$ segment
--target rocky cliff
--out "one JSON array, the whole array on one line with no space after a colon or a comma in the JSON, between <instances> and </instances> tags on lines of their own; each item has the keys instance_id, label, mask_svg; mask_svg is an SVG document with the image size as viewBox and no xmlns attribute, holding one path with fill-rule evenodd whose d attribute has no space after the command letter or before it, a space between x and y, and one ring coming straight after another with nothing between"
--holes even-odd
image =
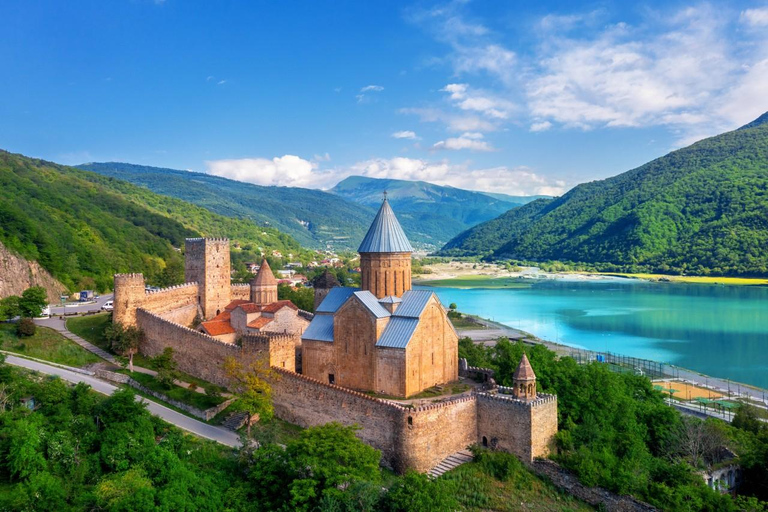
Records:
<instances>
[{"instance_id":1,"label":"rocky cliff","mask_svg":"<svg viewBox=\"0 0 768 512\"><path fill-rule=\"evenodd\" d=\"M26 289L33 286L41 286L47 290L49 302L58 302L61 293L65 290L65 286L54 278L36 262L27 260L13 253L0 242L0 299L12 295L20 295Z\"/></svg>"}]
</instances>

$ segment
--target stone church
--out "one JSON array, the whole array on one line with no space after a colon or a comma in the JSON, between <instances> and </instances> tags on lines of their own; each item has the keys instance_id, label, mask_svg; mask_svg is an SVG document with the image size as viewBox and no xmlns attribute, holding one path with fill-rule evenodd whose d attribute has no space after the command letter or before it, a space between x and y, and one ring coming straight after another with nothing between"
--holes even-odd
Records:
<instances>
[{"instance_id":1,"label":"stone church","mask_svg":"<svg viewBox=\"0 0 768 512\"><path fill-rule=\"evenodd\" d=\"M302 374L324 382L362 391L370 391L396 397L409 397L431 387L458 380L458 336L437 296L428 290L412 290L411 275L411 255L413 250L388 201L385 199L358 251L361 259L361 288L335 287L325 281L315 283L316 291L323 298L316 307L315 316L302 336Z\"/></svg>"}]
</instances>

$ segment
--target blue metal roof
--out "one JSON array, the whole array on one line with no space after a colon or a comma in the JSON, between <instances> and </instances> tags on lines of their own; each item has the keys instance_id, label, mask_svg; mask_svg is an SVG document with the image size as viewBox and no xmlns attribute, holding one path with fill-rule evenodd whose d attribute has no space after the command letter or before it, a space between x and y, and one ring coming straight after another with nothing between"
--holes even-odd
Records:
<instances>
[{"instance_id":1,"label":"blue metal roof","mask_svg":"<svg viewBox=\"0 0 768 512\"><path fill-rule=\"evenodd\" d=\"M379 303L390 303L388 304L397 303L401 303L402 299L394 295L390 295L385 297L381 299L379 299Z\"/></svg>"},{"instance_id":2,"label":"blue metal roof","mask_svg":"<svg viewBox=\"0 0 768 512\"><path fill-rule=\"evenodd\" d=\"M335 287L330 290L322 302L317 308L316 313L335 313L354 292L359 291L359 288L343 287Z\"/></svg>"},{"instance_id":3,"label":"blue metal roof","mask_svg":"<svg viewBox=\"0 0 768 512\"><path fill-rule=\"evenodd\" d=\"M302 336L302 339L330 342L334 342L334 320L333 315L327 314L317 314L312 320Z\"/></svg>"},{"instance_id":4,"label":"blue metal roof","mask_svg":"<svg viewBox=\"0 0 768 512\"><path fill-rule=\"evenodd\" d=\"M427 303L434 293L434 292L427 290L407 290L402 297L402 302L395 311L392 316L397 317L403 317L418 318L423 311Z\"/></svg>"},{"instance_id":5,"label":"blue metal roof","mask_svg":"<svg viewBox=\"0 0 768 512\"><path fill-rule=\"evenodd\" d=\"M380 209L358 249L358 253L389 253L412 252L414 251L389 204L385 198Z\"/></svg>"},{"instance_id":6,"label":"blue metal roof","mask_svg":"<svg viewBox=\"0 0 768 512\"><path fill-rule=\"evenodd\" d=\"M417 327L419 322L418 318L392 317L375 346L379 347L396 348L402 349L406 348L414 333Z\"/></svg>"},{"instance_id":7,"label":"blue metal roof","mask_svg":"<svg viewBox=\"0 0 768 512\"><path fill-rule=\"evenodd\" d=\"M369 291L365 290L353 293L377 318L382 318L390 316L390 313L379 303L377 298Z\"/></svg>"}]
</instances>

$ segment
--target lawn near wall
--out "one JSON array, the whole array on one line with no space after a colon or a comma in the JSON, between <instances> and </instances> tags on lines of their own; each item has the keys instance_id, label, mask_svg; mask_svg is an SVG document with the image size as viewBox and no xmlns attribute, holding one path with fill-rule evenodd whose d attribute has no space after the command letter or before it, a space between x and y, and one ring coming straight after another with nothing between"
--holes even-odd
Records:
<instances>
[{"instance_id":1,"label":"lawn near wall","mask_svg":"<svg viewBox=\"0 0 768 512\"><path fill-rule=\"evenodd\" d=\"M8 323L0 325L0 349L26 356L69 366L80 367L101 361L98 357L92 354L54 330L38 326L35 335L29 337L19 338L16 334L16 325Z\"/></svg>"},{"instance_id":2,"label":"lawn near wall","mask_svg":"<svg viewBox=\"0 0 768 512\"><path fill-rule=\"evenodd\" d=\"M104 330L110 323L111 313L102 313L100 314L92 315L69 318L66 322L66 326L68 330L89 342L111 353L110 344L104 336Z\"/></svg>"}]
</instances>

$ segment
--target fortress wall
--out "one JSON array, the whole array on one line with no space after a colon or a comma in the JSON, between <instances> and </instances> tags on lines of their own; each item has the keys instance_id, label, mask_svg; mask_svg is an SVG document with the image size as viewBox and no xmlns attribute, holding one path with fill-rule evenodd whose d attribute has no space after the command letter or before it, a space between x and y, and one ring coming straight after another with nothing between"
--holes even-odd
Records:
<instances>
[{"instance_id":1,"label":"fortress wall","mask_svg":"<svg viewBox=\"0 0 768 512\"><path fill-rule=\"evenodd\" d=\"M402 452L403 466L422 472L428 471L450 455L477 442L477 401L475 396L466 396L458 399L425 406L403 412L402 425L404 430Z\"/></svg>"},{"instance_id":2,"label":"fortress wall","mask_svg":"<svg viewBox=\"0 0 768 512\"><path fill-rule=\"evenodd\" d=\"M485 393L478 393L477 418L477 442L490 448L513 453L525 462L531 462L534 458L548 456L549 446L557 429L557 402L555 396L540 394L536 400L528 402L497 394Z\"/></svg>"},{"instance_id":3,"label":"fortress wall","mask_svg":"<svg viewBox=\"0 0 768 512\"><path fill-rule=\"evenodd\" d=\"M231 300L250 300L250 284L231 284Z\"/></svg>"},{"instance_id":4,"label":"fortress wall","mask_svg":"<svg viewBox=\"0 0 768 512\"><path fill-rule=\"evenodd\" d=\"M299 336L288 334L269 334L250 335L242 337L242 345L246 350L247 353L261 353L265 351L269 351L269 362L271 366L282 368L295 372L296 360L296 343Z\"/></svg>"},{"instance_id":5,"label":"fortress wall","mask_svg":"<svg viewBox=\"0 0 768 512\"><path fill-rule=\"evenodd\" d=\"M219 385L226 386L228 382L223 369L224 360L229 356L242 357L242 349L237 346L221 342L207 335L174 323L143 309L138 309L136 313L137 322L144 332L145 336L139 350L144 355L152 357L159 355L167 347L174 348L174 358L178 364L178 369L197 377Z\"/></svg>"},{"instance_id":6,"label":"fortress wall","mask_svg":"<svg viewBox=\"0 0 768 512\"><path fill-rule=\"evenodd\" d=\"M199 287L197 283L188 283L146 293L141 303L140 307L145 310L159 315L177 309L192 305L196 308L199 291ZM187 326L191 321L182 324Z\"/></svg>"},{"instance_id":7,"label":"fortress wall","mask_svg":"<svg viewBox=\"0 0 768 512\"><path fill-rule=\"evenodd\" d=\"M276 415L283 420L305 427L320 425L330 422L337 422L347 425L357 424L362 428L357 433L359 438L382 452L382 463L387 466L402 471L400 456L402 452L400 429L404 408L395 404L337 386L326 384L311 378L277 368L278 380L273 386L273 398Z\"/></svg>"},{"instance_id":8,"label":"fortress wall","mask_svg":"<svg viewBox=\"0 0 768 512\"><path fill-rule=\"evenodd\" d=\"M171 322L185 326L190 326L198 315L199 307L195 304L190 304L180 308L161 313L158 316Z\"/></svg>"}]
</instances>

